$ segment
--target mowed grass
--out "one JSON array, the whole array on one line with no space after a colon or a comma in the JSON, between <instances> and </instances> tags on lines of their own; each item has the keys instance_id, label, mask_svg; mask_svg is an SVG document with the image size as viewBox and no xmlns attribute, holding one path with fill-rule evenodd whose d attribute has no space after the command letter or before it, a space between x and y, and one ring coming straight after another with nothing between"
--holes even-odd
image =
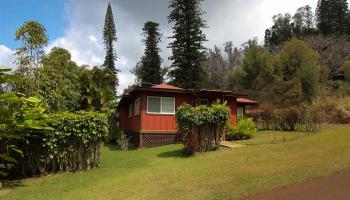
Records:
<instances>
[{"instance_id":1,"label":"mowed grass","mask_svg":"<svg viewBox=\"0 0 350 200\"><path fill-rule=\"evenodd\" d=\"M26 179L17 187L0 191L0 199L4 200L11 199L114 199L174 199L178 200L185 199L232 199L258 192L309 180L313 178L333 174L345 170L350 170L350 126L323 126L320 133L304 135L299 137L291 135L300 133L293 133L261 132L256 138L242 142L246 144L252 143L243 148L233 149L224 148L218 151L200 154L194 157L183 157L181 144L164 146L150 149L134 150L125 152L117 150L112 146L106 146L102 148L101 167L86 172L58 174L39 178ZM276 137L272 134L279 136L297 137L294 139L272 144L270 139Z\"/></svg>"},{"instance_id":2,"label":"mowed grass","mask_svg":"<svg viewBox=\"0 0 350 200\"><path fill-rule=\"evenodd\" d=\"M231 142L240 144L249 145L253 145L270 144L274 144L292 141L293 140L300 139L304 137L313 135L318 133L308 132L299 132L295 131L291 132L285 131L287 132L277 131L259 131L254 137L248 140L233 141Z\"/></svg>"}]
</instances>

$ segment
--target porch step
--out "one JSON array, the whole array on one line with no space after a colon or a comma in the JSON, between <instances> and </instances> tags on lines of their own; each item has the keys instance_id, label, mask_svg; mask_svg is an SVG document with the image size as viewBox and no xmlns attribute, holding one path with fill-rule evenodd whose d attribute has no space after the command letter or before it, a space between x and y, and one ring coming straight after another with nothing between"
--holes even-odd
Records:
<instances>
[{"instance_id":1,"label":"porch step","mask_svg":"<svg viewBox=\"0 0 350 200\"><path fill-rule=\"evenodd\" d=\"M225 147L232 148L239 148L247 146L245 145L239 144L226 141L222 141L220 145Z\"/></svg>"}]
</instances>

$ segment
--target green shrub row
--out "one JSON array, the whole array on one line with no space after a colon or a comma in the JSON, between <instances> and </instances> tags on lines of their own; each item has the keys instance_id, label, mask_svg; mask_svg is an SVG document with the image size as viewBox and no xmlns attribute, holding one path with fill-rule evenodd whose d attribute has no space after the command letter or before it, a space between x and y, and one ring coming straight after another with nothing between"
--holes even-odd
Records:
<instances>
[{"instance_id":1,"label":"green shrub row","mask_svg":"<svg viewBox=\"0 0 350 200\"><path fill-rule=\"evenodd\" d=\"M62 171L74 171L87 170L94 167L99 166L100 160L100 145L104 137L108 132L108 117L104 114L93 112L79 112L75 113L71 113L49 114L47 124L53 129L48 131L38 131L34 136L32 135L27 137L25 142L23 142L18 146L22 146L24 156L19 159L19 164L12 173L19 173L23 176L32 176L38 174L44 174Z\"/></svg>"},{"instance_id":2,"label":"green shrub row","mask_svg":"<svg viewBox=\"0 0 350 200\"><path fill-rule=\"evenodd\" d=\"M318 108L312 105L302 105L298 107L282 108L278 109L272 108L265 109L264 111L248 115L248 116L253 118L258 124L259 129L264 130L271 130L294 131L301 131L314 132L319 131L320 125L320 118L321 114Z\"/></svg>"},{"instance_id":3,"label":"green shrub row","mask_svg":"<svg viewBox=\"0 0 350 200\"><path fill-rule=\"evenodd\" d=\"M226 105L226 103L220 104L218 101L210 107L202 106L192 107L191 105L185 104L181 105L176 112L176 116L177 124L182 136L182 140L184 144L185 148L185 153L194 155L197 152L203 152L212 150L218 148L222 137L224 132L225 123L229 119L230 115L230 109Z\"/></svg>"},{"instance_id":4,"label":"green shrub row","mask_svg":"<svg viewBox=\"0 0 350 200\"><path fill-rule=\"evenodd\" d=\"M348 96L325 96L318 98L313 102L313 106L317 107L319 109L320 115L320 119L322 123L339 124L349 124L350 122L350 97Z\"/></svg>"}]
</instances>

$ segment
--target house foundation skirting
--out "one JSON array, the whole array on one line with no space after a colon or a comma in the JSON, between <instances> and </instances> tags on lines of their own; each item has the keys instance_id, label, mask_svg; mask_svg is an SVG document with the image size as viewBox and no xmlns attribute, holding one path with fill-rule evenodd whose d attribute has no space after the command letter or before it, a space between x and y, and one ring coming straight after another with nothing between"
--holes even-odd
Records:
<instances>
[{"instance_id":1,"label":"house foundation skirting","mask_svg":"<svg viewBox=\"0 0 350 200\"><path fill-rule=\"evenodd\" d=\"M129 132L129 138L132 143L136 146L140 148L146 148L160 146L169 144L173 144L181 142L180 136L178 133L174 132L140 132L142 133L134 132Z\"/></svg>"},{"instance_id":2,"label":"house foundation skirting","mask_svg":"<svg viewBox=\"0 0 350 200\"><path fill-rule=\"evenodd\" d=\"M140 143L139 147L143 148L160 146L170 144L174 144L179 142L180 140L179 134L177 133L141 133L140 136Z\"/></svg>"}]
</instances>

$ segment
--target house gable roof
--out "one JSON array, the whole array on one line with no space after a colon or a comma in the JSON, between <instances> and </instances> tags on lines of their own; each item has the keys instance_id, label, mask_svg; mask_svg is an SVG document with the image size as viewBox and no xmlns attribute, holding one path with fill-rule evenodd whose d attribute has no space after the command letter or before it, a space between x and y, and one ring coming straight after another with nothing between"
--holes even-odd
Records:
<instances>
[{"instance_id":1,"label":"house gable roof","mask_svg":"<svg viewBox=\"0 0 350 200\"><path fill-rule=\"evenodd\" d=\"M231 91L217 90L199 89L201 90L191 89L185 89L171 85L162 83L163 84L160 84L154 85L150 87L138 86L133 86L124 91L124 92L120 101L119 102L117 107L118 107L129 98L131 94L140 91L151 91L162 92L182 94L196 95L205 93L209 93L227 96L227 97L231 97L239 99L243 100L242 101L241 103L237 102L240 104L256 104L256 101L244 98L242 98L247 96L248 95L233 92Z\"/></svg>"},{"instance_id":2,"label":"house gable roof","mask_svg":"<svg viewBox=\"0 0 350 200\"><path fill-rule=\"evenodd\" d=\"M162 84L153 85L151 88L166 89L172 89L181 90L184 88L180 88L172 85L162 83Z\"/></svg>"}]
</instances>

